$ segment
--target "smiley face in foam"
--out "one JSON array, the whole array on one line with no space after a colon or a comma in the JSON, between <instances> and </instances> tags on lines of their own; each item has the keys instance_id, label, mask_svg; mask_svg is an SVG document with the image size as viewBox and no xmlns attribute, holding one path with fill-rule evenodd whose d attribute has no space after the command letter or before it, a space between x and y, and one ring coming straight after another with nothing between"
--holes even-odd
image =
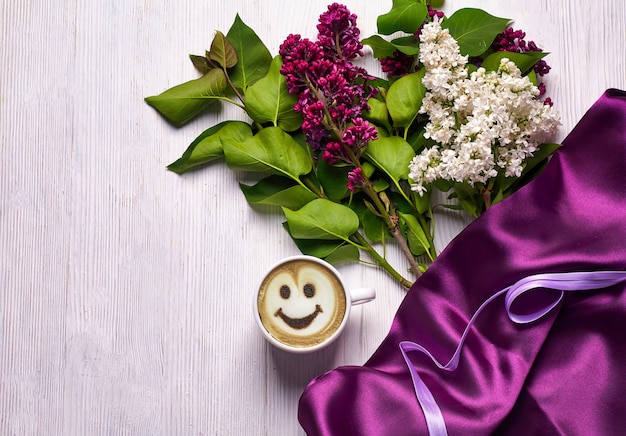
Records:
<instances>
[{"instance_id":1,"label":"smiley face in foam","mask_svg":"<svg viewBox=\"0 0 626 436\"><path fill-rule=\"evenodd\" d=\"M298 259L277 266L263 280L258 294L257 305L262 324L269 334L286 345L297 347L309 347L323 342L338 330L345 316L346 310L346 296L342 283L334 273L322 264L308 260Z\"/></svg>"}]
</instances>

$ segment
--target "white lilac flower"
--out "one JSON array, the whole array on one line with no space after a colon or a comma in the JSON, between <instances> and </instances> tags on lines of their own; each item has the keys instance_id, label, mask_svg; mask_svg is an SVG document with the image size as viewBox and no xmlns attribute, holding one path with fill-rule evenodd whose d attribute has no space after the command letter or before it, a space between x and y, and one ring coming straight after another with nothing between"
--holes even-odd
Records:
<instances>
[{"instance_id":1,"label":"white lilac flower","mask_svg":"<svg viewBox=\"0 0 626 436\"><path fill-rule=\"evenodd\" d=\"M434 146L424 150L421 154L414 157L411 163L409 177L416 182L411 188L416 191L421 195L427 191L423 184L428 184L439 178L439 171L434 170L441 162L441 156L438 146Z\"/></svg>"},{"instance_id":2,"label":"white lilac flower","mask_svg":"<svg viewBox=\"0 0 626 436\"><path fill-rule=\"evenodd\" d=\"M525 160L535 152L538 146L554 133L559 123L559 116L552 107L538 100L539 90L509 59L502 59L497 71L487 72L483 67L467 76L467 57L460 54L458 44L446 29L442 29L439 20L434 21L425 25L420 36L420 62L426 67L423 83L427 90L419 112L429 116L424 135L439 144L426 149L413 159L409 166L412 189L422 195L427 189L427 185L438 179L474 184L487 182L501 172L508 177L519 177L523 170Z\"/></svg>"}]
</instances>

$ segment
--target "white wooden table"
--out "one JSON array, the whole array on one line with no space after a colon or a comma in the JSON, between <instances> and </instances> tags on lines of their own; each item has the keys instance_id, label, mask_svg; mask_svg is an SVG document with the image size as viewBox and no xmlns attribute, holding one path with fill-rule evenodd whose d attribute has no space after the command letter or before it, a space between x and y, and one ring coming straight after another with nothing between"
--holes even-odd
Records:
<instances>
[{"instance_id":1,"label":"white wooden table","mask_svg":"<svg viewBox=\"0 0 626 436\"><path fill-rule=\"evenodd\" d=\"M339 269L353 285L370 284L378 290L378 300L354 309L347 330L333 346L313 355L295 356L274 349L260 337L250 311L252 293L263 271L274 261L299 252L281 226L281 214L270 207L249 207L236 184L250 176L229 171L222 162L180 177L165 169L201 131L221 120L243 116L237 110L211 111L180 130L172 127L142 100L197 75L186 55L205 53L216 29L226 32L237 14L258 33L274 55L289 32L314 38L316 19L329 3L321 0L143 1L1 0L0 11L0 435L302 435L297 420L297 401L305 385L315 376L340 365L364 363L385 336L405 292L378 269L362 265L341 265ZM580 0L448 0L444 11L451 12L461 7L480 7L495 15L510 18L550 54L549 92L562 116L561 140L607 87L626 88L626 2L615 0L584 1ZM345 1L358 16L363 37L376 33L375 17L391 8L391 1ZM460 229L463 218L439 225L437 237L440 248ZM402 269L404 261L392 250L390 260Z\"/></svg>"}]
</instances>

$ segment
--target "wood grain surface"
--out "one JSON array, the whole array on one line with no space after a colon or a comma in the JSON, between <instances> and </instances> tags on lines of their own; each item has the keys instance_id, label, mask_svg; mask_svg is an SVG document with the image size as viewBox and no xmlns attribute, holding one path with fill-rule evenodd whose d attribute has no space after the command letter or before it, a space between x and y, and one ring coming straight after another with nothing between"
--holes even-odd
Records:
<instances>
[{"instance_id":1,"label":"wood grain surface","mask_svg":"<svg viewBox=\"0 0 626 436\"><path fill-rule=\"evenodd\" d=\"M289 32L314 38L316 19L329 2L318 0L145 1L133 0L0 0L0 435L303 435L297 421L297 403L302 390L312 378L339 365L363 364L384 338L405 292L378 269L365 265L340 265L340 270L353 287L365 284L377 288L377 300L354 309L347 329L334 345L313 355L291 355L271 347L260 336L251 314L251 298L264 270L276 260L299 252L281 226L282 217L273 207L249 207L237 185L252 176L228 170L222 161L181 177L165 169L203 129L225 119L246 119L234 108L213 109L181 129L170 126L142 99L197 76L187 55L205 53L216 30L227 31L237 14L253 27L274 55ZM578 0L447 0L445 11L477 6L495 15L510 18L549 53L548 91L562 115L560 141L607 87L626 88L625 45L626 2L619 0L582 1ZM392 2L347 0L346 5L358 15L363 37L375 33L376 16L389 10ZM437 242L440 249L469 221L464 216L448 215L437 228ZM393 249L388 256L401 270L405 265ZM364 65L376 69L370 58Z\"/></svg>"}]
</instances>

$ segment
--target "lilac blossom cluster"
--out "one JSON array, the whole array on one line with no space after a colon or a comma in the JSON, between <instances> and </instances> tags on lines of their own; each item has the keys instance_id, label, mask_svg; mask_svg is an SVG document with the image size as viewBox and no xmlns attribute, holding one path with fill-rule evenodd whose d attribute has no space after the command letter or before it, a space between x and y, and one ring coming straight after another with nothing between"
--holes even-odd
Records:
<instances>
[{"instance_id":1,"label":"lilac blossom cluster","mask_svg":"<svg viewBox=\"0 0 626 436\"><path fill-rule=\"evenodd\" d=\"M352 61L363 54L363 46L359 38L360 32L356 24L356 15L350 13L345 6L334 3L319 18L317 41L313 41L296 34L289 35L280 47L279 53L283 62L281 73L285 76L289 92L298 96L298 101L294 109L303 115L302 130L316 157L320 156L329 164L346 163L358 168L358 158L368 141L376 139L377 133L376 128L363 119L361 115L364 111L369 109L368 99L376 95L376 89L367 82L374 79L362 68L355 65ZM352 173L351 189L356 189L362 173L358 171Z\"/></svg>"},{"instance_id":2,"label":"lilac blossom cluster","mask_svg":"<svg viewBox=\"0 0 626 436\"><path fill-rule=\"evenodd\" d=\"M538 88L509 59L503 58L497 71L488 72L482 67L469 75L466 67L467 57L460 54L457 41L436 20L424 27L420 40L420 61L426 69L423 83L427 90L420 111L429 117L424 136L438 142L433 146L425 149L413 159L409 166L413 189L421 195L427 190L426 186L436 180L445 180L468 183L473 186L478 183L485 184L501 172L507 177L520 177L526 159L534 154L539 144L554 133L559 123L559 117L552 107L540 101Z\"/></svg>"},{"instance_id":3,"label":"lilac blossom cluster","mask_svg":"<svg viewBox=\"0 0 626 436\"><path fill-rule=\"evenodd\" d=\"M416 70L416 66L415 62L416 58L415 56L405 54L399 51L395 51L392 56L380 59L381 70L389 76L387 77L402 77Z\"/></svg>"}]
</instances>

